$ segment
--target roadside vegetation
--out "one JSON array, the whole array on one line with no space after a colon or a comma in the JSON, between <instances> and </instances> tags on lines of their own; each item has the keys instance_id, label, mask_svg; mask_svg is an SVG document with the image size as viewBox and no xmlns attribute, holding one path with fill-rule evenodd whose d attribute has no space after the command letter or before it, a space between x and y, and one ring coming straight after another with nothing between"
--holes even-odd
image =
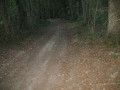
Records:
<instances>
[{"instance_id":1,"label":"roadside vegetation","mask_svg":"<svg viewBox=\"0 0 120 90\"><path fill-rule=\"evenodd\" d=\"M101 38L105 45L110 46L117 47L120 43L120 25L119 21L120 17L120 6L119 8L120 1L118 0L71 0L57 0L59 1L53 0L23 0L25 1L17 0L0 0L0 7L1 5L0 12L0 43L12 42L24 39L25 38L37 30L40 30L40 26L41 27L47 24L48 26L48 22L47 19L53 18L59 18L66 19L73 22L76 22L79 28L79 30L74 37L79 38L80 34L80 32L86 32L90 41L89 42L89 43L93 43L93 41L98 41L98 38ZM76 43L77 39L75 42Z\"/></svg>"}]
</instances>

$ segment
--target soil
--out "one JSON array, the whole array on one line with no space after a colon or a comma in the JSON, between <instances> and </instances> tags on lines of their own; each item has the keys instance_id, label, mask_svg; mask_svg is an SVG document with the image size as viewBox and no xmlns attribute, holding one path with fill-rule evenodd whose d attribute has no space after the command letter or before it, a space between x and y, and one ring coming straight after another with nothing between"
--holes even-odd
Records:
<instances>
[{"instance_id":1,"label":"soil","mask_svg":"<svg viewBox=\"0 0 120 90\"><path fill-rule=\"evenodd\" d=\"M33 39L30 38L23 42L23 44L20 48L16 47L12 47L10 48L0 56L0 90L120 90L120 57L118 52L116 56L115 56L112 50L114 49L108 49L105 45L101 44L90 45L85 42L87 41L80 41L81 45L79 46L74 46L72 42L72 33L73 29L71 29L67 21L56 19L58 20L50 20L53 24L53 26L49 28L49 31L43 36L41 38Z\"/></svg>"}]
</instances>

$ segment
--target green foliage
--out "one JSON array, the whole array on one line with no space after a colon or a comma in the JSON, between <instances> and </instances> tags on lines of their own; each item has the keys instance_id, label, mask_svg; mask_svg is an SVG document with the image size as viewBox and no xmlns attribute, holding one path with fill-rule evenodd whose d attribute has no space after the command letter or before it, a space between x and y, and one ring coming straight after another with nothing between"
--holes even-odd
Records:
<instances>
[{"instance_id":1,"label":"green foliage","mask_svg":"<svg viewBox=\"0 0 120 90\"><path fill-rule=\"evenodd\" d=\"M7 37L8 38L6 42L5 39L4 35L5 36L4 34L4 30L1 30L0 35L0 43L4 43L2 44L6 43L10 43L8 44L12 43L11 44L16 42L16 43L20 42L20 41L25 39L30 36L30 35L35 34L35 35L40 37L42 35L46 32L47 32L47 28L46 30L41 30L41 28L46 27L50 25L50 22L46 20L41 20L41 22L38 26L37 24L36 27L32 29L28 29L24 30L24 33L22 30L16 29L15 31L17 32L13 34L12 32L9 33ZM40 35L37 35L38 34Z\"/></svg>"},{"instance_id":2,"label":"green foliage","mask_svg":"<svg viewBox=\"0 0 120 90\"><path fill-rule=\"evenodd\" d=\"M117 35L112 34L108 35L104 42L108 47L112 47L110 46L115 47L119 45L120 45L120 35Z\"/></svg>"},{"instance_id":3,"label":"green foliage","mask_svg":"<svg viewBox=\"0 0 120 90\"><path fill-rule=\"evenodd\" d=\"M101 24L106 25L108 20L108 14L105 12L97 12L96 23L97 23Z\"/></svg>"},{"instance_id":4,"label":"green foliage","mask_svg":"<svg viewBox=\"0 0 120 90\"><path fill-rule=\"evenodd\" d=\"M80 26L84 24L84 20L83 16L79 16L77 19L77 22Z\"/></svg>"},{"instance_id":5,"label":"green foliage","mask_svg":"<svg viewBox=\"0 0 120 90\"><path fill-rule=\"evenodd\" d=\"M117 56L115 52L113 55L113 59L116 60L117 58Z\"/></svg>"},{"instance_id":6,"label":"green foliage","mask_svg":"<svg viewBox=\"0 0 120 90\"><path fill-rule=\"evenodd\" d=\"M50 23L46 21L46 19L53 18L63 18L71 20L76 22L72 28L77 27L75 26L85 26L81 31L86 34L87 33L90 37L90 41L94 41L95 38L99 36L100 37L104 36L103 35L102 33L98 32L95 31L95 32L90 33L90 29L88 28L88 24L84 25L83 25L84 23L83 10L81 0L21 0L23 1L19 0L18 1L21 1L21 7L19 7L17 0L5 0L6 5L6 9L8 21L7 21L10 27L10 29L6 31L8 31L7 37L9 42L20 40L25 38L35 31L34 30L34 29L36 30L45 25L47 25ZM87 7L88 11L89 11L88 14L90 14L88 18L88 22L93 21L94 19L95 13L96 13L96 16L95 21L98 25L98 23L102 25L107 25L107 14L108 13L99 11L101 8L109 6L107 4L107 0L86 0L86 2L89 7ZM0 33L0 40L1 42L5 40L4 38L6 37L5 34L4 20L2 18L2 13L0 9L0 26L2 26ZM76 34L74 37L74 41L75 43L79 41L80 33L76 33ZM26 24L22 31L20 28L21 23L21 18L23 18L23 23ZM97 14L95 11L96 11L96 6L97 6ZM94 25L90 23L91 26ZM98 7L96 4L97 4L98 1ZM31 28L32 26L32 30ZM24 13L26 14L23 14ZM42 31L41 32L42 34Z\"/></svg>"},{"instance_id":7,"label":"green foliage","mask_svg":"<svg viewBox=\"0 0 120 90\"><path fill-rule=\"evenodd\" d=\"M75 34L73 37L73 44L76 45L79 43L80 38L80 34L78 33L79 34Z\"/></svg>"}]
</instances>

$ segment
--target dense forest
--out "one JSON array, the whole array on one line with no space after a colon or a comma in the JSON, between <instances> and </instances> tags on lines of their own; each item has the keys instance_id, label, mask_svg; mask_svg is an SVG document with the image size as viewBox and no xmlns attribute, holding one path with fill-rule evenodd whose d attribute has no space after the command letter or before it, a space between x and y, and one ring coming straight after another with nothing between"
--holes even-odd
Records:
<instances>
[{"instance_id":1,"label":"dense forest","mask_svg":"<svg viewBox=\"0 0 120 90\"><path fill-rule=\"evenodd\" d=\"M91 28L91 31L94 32L94 27L95 29L96 24L107 25L108 23L108 29L107 34L115 34L116 37L116 34L120 31L119 22L119 13L120 9L119 4L119 0L77 0L35 0L23 0L25 1L19 0L0 0L0 41L7 41L12 39L13 38L17 38L22 34L25 32L29 33L31 29L33 29L36 27L45 20L51 18L62 18L70 20L79 20L79 21L84 19L83 24L85 25L90 24Z\"/></svg>"},{"instance_id":2,"label":"dense forest","mask_svg":"<svg viewBox=\"0 0 120 90\"><path fill-rule=\"evenodd\" d=\"M107 35L109 34L109 37L115 38L119 39L116 37L116 33L118 37L120 29L119 21L120 15L119 16L120 8L119 6L120 2L119 0L56 0L23 0L25 1L19 0L0 0L0 42L10 41L11 40L14 38L20 38L20 35L32 32L30 31L36 28L34 27L39 27L40 23L42 23L46 20L50 18L63 18L68 20L77 21L82 21L83 25L88 25L88 23L91 27L91 31L94 32L94 30L97 24L105 25L108 26Z\"/></svg>"}]
</instances>

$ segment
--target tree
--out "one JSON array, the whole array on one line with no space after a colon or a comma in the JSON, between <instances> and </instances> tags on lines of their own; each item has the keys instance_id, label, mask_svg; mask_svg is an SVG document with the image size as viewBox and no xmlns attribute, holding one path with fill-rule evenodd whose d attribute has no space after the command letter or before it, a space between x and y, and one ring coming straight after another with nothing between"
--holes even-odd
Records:
<instances>
[{"instance_id":1,"label":"tree","mask_svg":"<svg viewBox=\"0 0 120 90\"><path fill-rule=\"evenodd\" d=\"M5 31L5 39L7 39L7 35L9 34L10 27L9 26L8 17L6 5L6 0L0 0L1 5L2 9L1 8L2 14L2 18L4 23Z\"/></svg>"},{"instance_id":2,"label":"tree","mask_svg":"<svg viewBox=\"0 0 120 90\"><path fill-rule=\"evenodd\" d=\"M32 14L32 9L31 0L28 0L28 8L29 6L28 13L27 20L29 24L29 28L32 29L33 29L33 25Z\"/></svg>"},{"instance_id":3,"label":"tree","mask_svg":"<svg viewBox=\"0 0 120 90\"><path fill-rule=\"evenodd\" d=\"M18 7L19 19L19 28L22 30L26 28L27 26L27 14L25 10L23 5L22 0L16 0L16 3Z\"/></svg>"},{"instance_id":4,"label":"tree","mask_svg":"<svg viewBox=\"0 0 120 90\"><path fill-rule=\"evenodd\" d=\"M120 6L120 1L118 0L109 0L108 4L109 6L108 10L109 8L108 12L109 16L108 14L108 30L107 37L108 35L107 39L107 43L110 45L114 45L115 46L120 45L120 8L119 4Z\"/></svg>"},{"instance_id":5,"label":"tree","mask_svg":"<svg viewBox=\"0 0 120 90\"><path fill-rule=\"evenodd\" d=\"M70 13L72 18L73 18L73 11L74 13L73 9L72 0L68 0L69 5L70 9Z\"/></svg>"},{"instance_id":6,"label":"tree","mask_svg":"<svg viewBox=\"0 0 120 90\"><path fill-rule=\"evenodd\" d=\"M118 34L120 31L120 1L118 0L109 0L109 9L108 14L109 12L109 16L108 21L109 19L108 28L108 34Z\"/></svg>"},{"instance_id":7,"label":"tree","mask_svg":"<svg viewBox=\"0 0 120 90\"><path fill-rule=\"evenodd\" d=\"M84 23L87 23L88 17L87 7L85 6L87 6L86 1L87 0L81 0L82 4L83 15L84 19Z\"/></svg>"}]
</instances>

